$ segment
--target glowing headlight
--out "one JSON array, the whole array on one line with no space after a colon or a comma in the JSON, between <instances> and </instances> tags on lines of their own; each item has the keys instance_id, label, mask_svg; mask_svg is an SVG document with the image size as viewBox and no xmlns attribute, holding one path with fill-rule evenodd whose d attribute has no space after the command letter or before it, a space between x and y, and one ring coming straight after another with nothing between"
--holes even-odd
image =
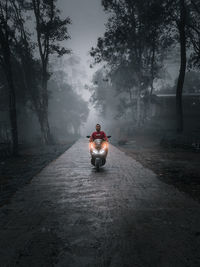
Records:
<instances>
[{"instance_id":1,"label":"glowing headlight","mask_svg":"<svg viewBox=\"0 0 200 267\"><path fill-rule=\"evenodd\" d=\"M89 143L90 150L91 149L95 149L94 143L90 142L92 143Z\"/></svg>"},{"instance_id":2,"label":"glowing headlight","mask_svg":"<svg viewBox=\"0 0 200 267\"><path fill-rule=\"evenodd\" d=\"M105 152L104 148L103 150L102 148L99 152L100 154L104 154Z\"/></svg>"},{"instance_id":3,"label":"glowing headlight","mask_svg":"<svg viewBox=\"0 0 200 267\"><path fill-rule=\"evenodd\" d=\"M98 154L98 152L95 148L94 150L93 148L92 153L97 154Z\"/></svg>"},{"instance_id":4,"label":"glowing headlight","mask_svg":"<svg viewBox=\"0 0 200 267\"><path fill-rule=\"evenodd\" d=\"M103 148L104 150L108 148L108 144L106 143L105 142L102 146L102 150Z\"/></svg>"}]
</instances>

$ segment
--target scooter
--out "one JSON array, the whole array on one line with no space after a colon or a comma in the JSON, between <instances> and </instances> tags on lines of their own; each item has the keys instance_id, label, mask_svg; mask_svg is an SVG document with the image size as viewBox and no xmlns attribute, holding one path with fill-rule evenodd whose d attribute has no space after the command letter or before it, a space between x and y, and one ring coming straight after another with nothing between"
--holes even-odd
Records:
<instances>
[{"instance_id":1,"label":"scooter","mask_svg":"<svg viewBox=\"0 0 200 267\"><path fill-rule=\"evenodd\" d=\"M92 142L90 142L89 147L91 158L91 164L96 167L96 170L99 171L100 167L106 164L106 159L108 152L108 142L105 141L101 139L96 139ZM107 138L110 138L112 136L107 136ZM88 138L90 138L90 136L85 136Z\"/></svg>"}]
</instances>

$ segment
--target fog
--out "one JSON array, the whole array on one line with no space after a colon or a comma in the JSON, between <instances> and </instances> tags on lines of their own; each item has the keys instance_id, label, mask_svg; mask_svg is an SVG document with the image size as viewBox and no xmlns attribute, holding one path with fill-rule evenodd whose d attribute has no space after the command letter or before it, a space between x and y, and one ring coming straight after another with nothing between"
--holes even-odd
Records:
<instances>
[{"instance_id":1,"label":"fog","mask_svg":"<svg viewBox=\"0 0 200 267\"><path fill-rule=\"evenodd\" d=\"M11 41L9 45L11 59L6 67L2 64L0 70L1 75L0 86L1 100L0 107L1 129L1 141L10 142L13 138L21 143L39 143L64 142L70 138L76 138L90 134L95 128L96 123L100 123L108 135L113 133L113 140L128 139L136 132L155 133L175 132L177 127L177 109L180 113L182 91L183 90L183 105L185 125L184 131L189 128L195 131L199 124L196 118L199 113L199 94L200 82L198 78L199 70L195 62L195 34L190 43L186 56L188 63L184 75L183 88L179 87L180 75L179 71L182 60L180 50L180 44L177 38L178 30L173 23L169 27L174 28L170 36L166 29L158 12L156 19L151 21L156 27L149 28L150 23L144 24L143 31L134 37L134 25L117 24L123 17L125 10L127 19L130 15L127 8L123 11L125 5L131 4L125 1L124 6L119 3L119 11L114 10L111 3L97 0L58 0L55 4L55 20L50 34L48 19L48 5L39 11L31 6L22 6L20 1L16 2L18 6L14 7L10 1L10 13L15 8L19 7L22 24L20 18L10 17L9 25L11 32L15 32L15 36L10 36ZM42 15L36 12L44 12L44 21L38 22L36 17ZM6 61L6 51L1 50L1 59ZM12 85L8 77L8 73L12 73ZM139 50L141 54L140 63L137 55ZM152 43L152 36L156 37ZM178 89L181 93L177 97ZM137 48L138 43L143 44ZM42 23L38 27L37 23Z\"/></svg>"},{"instance_id":2,"label":"fog","mask_svg":"<svg viewBox=\"0 0 200 267\"><path fill-rule=\"evenodd\" d=\"M200 153L200 0L0 0L0 207L1 231L0 266L120 266L200 266L199 247ZM102 132L98 132L97 124L101 125Z\"/></svg>"},{"instance_id":3,"label":"fog","mask_svg":"<svg viewBox=\"0 0 200 267\"><path fill-rule=\"evenodd\" d=\"M85 90L85 85L90 86L92 81L92 77L99 67L100 66L96 66L90 69L90 65L93 60L89 54L91 47L97 45L97 38L103 34L105 30L105 25L108 16L103 12L103 8L100 1L96 0L88 0L84 1L76 0L59 0L58 3L62 10L62 15L70 14L72 20L72 24L70 28L70 33L73 37L69 40L68 45L72 48L72 52L75 56L79 58L79 65L80 66L76 65L76 69L77 73L73 75L71 74L74 70L69 64L67 69L65 67L65 72L71 75L72 80L72 84L75 85L76 89L81 96L82 96L84 100L89 101L91 94L89 90ZM102 126L105 124L105 119L106 118L102 119L100 114L95 109L92 104L88 103L88 107L90 111L88 117L87 122L82 125L80 131L81 135L84 136L90 134L95 128L96 123L101 120Z\"/></svg>"}]
</instances>

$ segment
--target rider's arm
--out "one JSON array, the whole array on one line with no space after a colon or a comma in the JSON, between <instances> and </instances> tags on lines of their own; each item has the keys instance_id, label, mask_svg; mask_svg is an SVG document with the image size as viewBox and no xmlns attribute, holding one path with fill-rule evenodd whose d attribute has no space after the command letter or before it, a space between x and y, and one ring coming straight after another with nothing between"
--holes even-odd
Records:
<instances>
[{"instance_id":1,"label":"rider's arm","mask_svg":"<svg viewBox=\"0 0 200 267\"><path fill-rule=\"evenodd\" d=\"M104 131L103 134L104 137L103 138L107 143L108 141L108 139Z\"/></svg>"},{"instance_id":2,"label":"rider's arm","mask_svg":"<svg viewBox=\"0 0 200 267\"><path fill-rule=\"evenodd\" d=\"M90 137L89 142L93 142L94 139L93 134L92 132L92 135Z\"/></svg>"}]
</instances>

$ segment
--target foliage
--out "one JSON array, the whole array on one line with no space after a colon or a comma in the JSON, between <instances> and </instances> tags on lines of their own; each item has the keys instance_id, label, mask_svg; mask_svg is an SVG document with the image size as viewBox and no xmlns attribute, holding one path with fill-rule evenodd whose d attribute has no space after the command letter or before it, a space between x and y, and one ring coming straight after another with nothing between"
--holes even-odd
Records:
<instances>
[{"instance_id":1,"label":"foliage","mask_svg":"<svg viewBox=\"0 0 200 267\"><path fill-rule=\"evenodd\" d=\"M106 30L103 37L98 38L97 46L91 49L90 53L94 60L94 65L103 62L109 66L110 71L109 76L111 80L112 86L119 94L118 99L120 99L122 93L129 95L129 102L125 96L120 100L119 113L123 113L122 110L129 109L131 104L132 106L133 118L136 113L138 123L141 118L142 108L145 109L143 114L148 117L147 111L150 107L151 95L154 89L154 82L159 78L163 66L163 62L173 50L174 47L180 47L180 58L179 62L180 66L179 78L176 81L177 130L181 132L183 128L182 105L182 94L187 61L186 52L190 53L190 68L199 68L200 64L200 6L199 1L195 0L188 1L182 0L152 0L148 1L130 0L103 0L102 4L109 17L108 21L106 25Z\"/></svg>"},{"instance_id":2,"label":"foliage","mask_svg":"<svg viewBox=\"0 0 200 267\"><path fill-rule=\"evenodd\" d=\"M59 131L57 132L64 133L66 137L69 130L69 124L73 129L76 135L85 121L86 122L89 112L88 105L87 107L87 102L84 101L81 96L76 93L73 89L72 85L69 83L65 73L62 71L56 71L50 81L49 87L51 95L49 102L50 116L51 124Z\"/></svg>"},{"instance_id":3,"label":"foliage","mask_svg":"<svg viewBox=\"0 0 200 267\"><path fill-rule=\"evenodd\" d=\"M125 91L129 98L129 103L133 105L136 103L136 99L140 101L141 94L152 94L154 80L159 76L159 72L162 67L163 59L165 55L165 49L171 42L170 36L166 33L165 38L163 36L164 23L162 23L164 19L162 1L134 1L125 0L121 1L104 1L102 2L105 9L110 15L104 36L98 39L97 47L91 49L90 53L94 60L95 64L100 63L101 61L105 62L109 67L110 71L108 75L115 90L120 94ZM122 103L126 103L124 97L119 101ZM130 104L122 105L125 107L130 108ZM136 112L133 107L133 112Z\"/></svg>"},{"instance_id":4,"label":"foliage","mask_svg":"<svg viewBox=\"0 0 200 267\"><path fill-rule=\"evenodd\" d=\"M74 92L74 88L68 84L61 83L62 91L54 81L54 87L52 87L52 80L50 81L51 76L53 76L53 72L50 72L50 56L54 54L60 57L71 52L63 45L63 41L69 40L68 26L72 23L69 17L62 19L60 10L58 8L56 0L6 0L0 2L0 85L0 90L1 94L0 105L1 110L9 110L9 103L14 103L18 117L18 124L20 139L22 141L22 129L30 128L33 134L29 139L30 142L32 137L37 135L38 127L33 128L37 124L31 125L31 121L35 121L35 116L38 120L41 131L41 135L47 137L47 131L51 129L48 124L48 114L52 114L48 104L50 97L52 102L56 103L55 108L60 125L65 125L77 122L78 127L86 120L88 113L88 109L86 103ZM10 95L10 80L12 79L13 84L12 88L17 99ZM35 18L35 32L32 34L30 26L33 22L31 18ZM56 101L57 97L61 99L61 106ZM10 128L17 130L17 124ZM63 112L66 110L68 116ZM11 112L14 107L10 107ZM73 109L76 105L76 110Z\"/></svg>"},{"instance_id":5,"label":"foliage","mask_svg":"<svg viewBox=\"0 0 200 267\"><path fill-rule=\"evenodd\" d=\"M190 14L188 24L189 31L188 32L190 43L191 53L189 61L189 68L192 69L200 69L200 5L199 1L193 0L191 2L190 10Z\"/></svg>"}]
</instances>

